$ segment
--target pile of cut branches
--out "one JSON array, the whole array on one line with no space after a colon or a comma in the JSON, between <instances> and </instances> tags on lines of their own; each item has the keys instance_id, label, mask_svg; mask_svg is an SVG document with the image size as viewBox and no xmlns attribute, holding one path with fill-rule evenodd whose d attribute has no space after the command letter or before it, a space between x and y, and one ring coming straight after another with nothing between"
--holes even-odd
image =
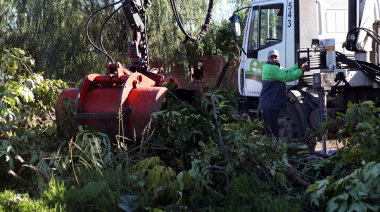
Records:
<instances>
[{"instance_id":1,"label":"pile of cut branches","mask_svg":"<svg viewBox=\"0 0 380 212\"><path fill-rule=\"evenodd\" d=\"M331 156L322 155L311 151L308 145L301 143L288 143L261 135L266 127L257 120L250 120L247 115L234 116L236 98L232 92L206 86L194 102L190 103L179 100L174 94L173 84L166 85L169 89L160 112L154 113L150 124L140 139L119 137L115 140L86 126L80 126L70 139L59 141L55 139L54 106L58 95L66 86L62 81L44 80L40 74L27 74L16 78L8 77L10 81L0 86L0 110L2 117L0 121L0 175L4 183L0 194L1 210L28 210L23 208L54 210L66 209L76 211L100 210L109 211L184 211L201 210L208 211L221 210L225 211L246 210L273 211L377 211L380 203L380 152L379 108L375 107L373 102L364 102L357 104L349 104L347 112L320 125L321 130L331 127L339 129L337 142L342 142L345 147ZM348 134L351 138L347 140L342 136ZM22 58L13 58L19 62L23 63ZM8 50L8 54L18 51ZM345 123L344 127L336 124Z\"/></svg>"}]
</instances>

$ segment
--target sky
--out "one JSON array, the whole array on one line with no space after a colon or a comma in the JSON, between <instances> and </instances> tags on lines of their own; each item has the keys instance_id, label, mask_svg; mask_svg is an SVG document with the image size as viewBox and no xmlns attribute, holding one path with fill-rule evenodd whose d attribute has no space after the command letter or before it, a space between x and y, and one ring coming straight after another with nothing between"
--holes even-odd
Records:
<instances>
[{"instance_id":1,"label":"sky","mask_svg":"<svg viewBox=\"0 0 380 212\"><path fill-rule=\"evenodd\" d=\"M222 21L220 20L227 19L227 20L232 16L233 12L233 8L230 3L227 3L227 0L219 0L217 1L222 1L222 3L217 5L214 9L213 14L213 21L221 23L220 22Z\"/></svg>"}]
</instances>

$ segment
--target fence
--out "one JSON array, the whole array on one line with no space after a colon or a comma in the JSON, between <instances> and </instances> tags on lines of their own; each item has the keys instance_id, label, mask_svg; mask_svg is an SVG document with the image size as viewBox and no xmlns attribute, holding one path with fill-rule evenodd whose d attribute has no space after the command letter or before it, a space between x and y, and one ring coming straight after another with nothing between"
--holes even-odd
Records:
<instances>
[{"instance_id":1,"label":"fence","mask_svg":"<svg viewBox=\"0 0 380 212\"><path fill-rule=\"evenodd\" d=\"M200 56L198 60L203 60L203 82L191 82L190 77L190 68L186 68L186 69L182 66L172 66L172 76L178 79L182 87L188 89L200 89L204 87L207 83L210 84L210 87L214 87L217 80L226 62L222 56L217 58L212 56ZM221 84L221 87L227 89L233 89L238 92L238 74L237 70L239 65L239 61L231 61L231 63L227 71Z\"/></svg>"}]
</instances>

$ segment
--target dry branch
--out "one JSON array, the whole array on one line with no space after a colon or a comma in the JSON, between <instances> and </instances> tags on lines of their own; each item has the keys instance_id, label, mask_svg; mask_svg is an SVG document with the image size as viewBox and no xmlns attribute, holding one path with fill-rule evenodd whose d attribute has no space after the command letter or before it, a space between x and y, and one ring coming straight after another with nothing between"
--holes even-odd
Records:
<instances>
[{"instance_id":1,"label":"dry branch","mask_svg":"<svg viewBox=\"0 0 380 212\"><path fill-rule=\"evenodd\" d=\"M37 167L33 166L29 164L24 164L21 166L26 167L27 167L35 171L39 174L46 180L47 180L48 184L51 180L51 179L47 174Z\"/></svg>"},{"instance_id":2,"label":"dry branch","mask_svg":"<svg viewBox=\"0 0 380 212\"><path fill-rule=\"evenodd\" d=\"M48 183L50 182L51 178L43 171L37 167L36 167L32 165L27 161L24 160L21 156L17 155L16 154L15 159L20 161L20 162L24 164L21 166L26 167L27 167L35 171L39 174L44 178L46 179Z\"/></svg>"},{"instance_id":3,"label":"dry branch","mask_svg":"<svg viewBox=\"0 0 380 212\"><path fill-rule=\"evenodd\" d=\"M24 184L29 187L34 187L34 186L22 178L17 175L13 170L9 170L9 171L8 173L15 177L15 178Z\"/></svg>"}]
</instances>

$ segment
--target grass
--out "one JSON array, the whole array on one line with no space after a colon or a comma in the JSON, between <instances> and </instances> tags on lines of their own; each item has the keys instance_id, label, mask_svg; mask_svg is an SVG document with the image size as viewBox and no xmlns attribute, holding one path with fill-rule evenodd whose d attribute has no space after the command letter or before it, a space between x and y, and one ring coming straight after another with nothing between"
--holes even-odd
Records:
<instances>
[{"instance_id":1,"label":"grass","mask_svg":"<svg viewBox=\"0 0 380 212\"><path fill-rule=\"evenodd\" d=\"M80 184L87 185L91 183L85 183L86 179L92 182L99 182L95 186L86 190L86 186L74 185L66 185L53 180L40 197L36 199L31 199L28 194L17 194L13 191L6 190L0 193L0 211L18 211L23 212L38 211L124 211L118 205L121 195L132 194L139 195L130 190L134 185L128 185L128 179L123 175L108 170L101 175L91 175L91 173L85 173L80 178ZM274 189L268 183L261 181L255 176L251 176L243 173L242 175L233 177L230 193L218 202L215 202L211 205L196 210L199 211L209 212L216 211L228 211L235 212L240 211L281 212L292 211L290 212L303 211L300 207L301 201L287 195L277 195L270 189ZM96 191L99 187L99 183L103 185L103 189ZM174 206L173 207L174 211L177 211ZM155 211L160 211L157 207ZM149 203L144 204L149 206ZM178 207L179 211L182 209ZM90 195L97 194L94 196ZM158 208L163 209L163 207Z\"/></svg>"}]
</instances>

